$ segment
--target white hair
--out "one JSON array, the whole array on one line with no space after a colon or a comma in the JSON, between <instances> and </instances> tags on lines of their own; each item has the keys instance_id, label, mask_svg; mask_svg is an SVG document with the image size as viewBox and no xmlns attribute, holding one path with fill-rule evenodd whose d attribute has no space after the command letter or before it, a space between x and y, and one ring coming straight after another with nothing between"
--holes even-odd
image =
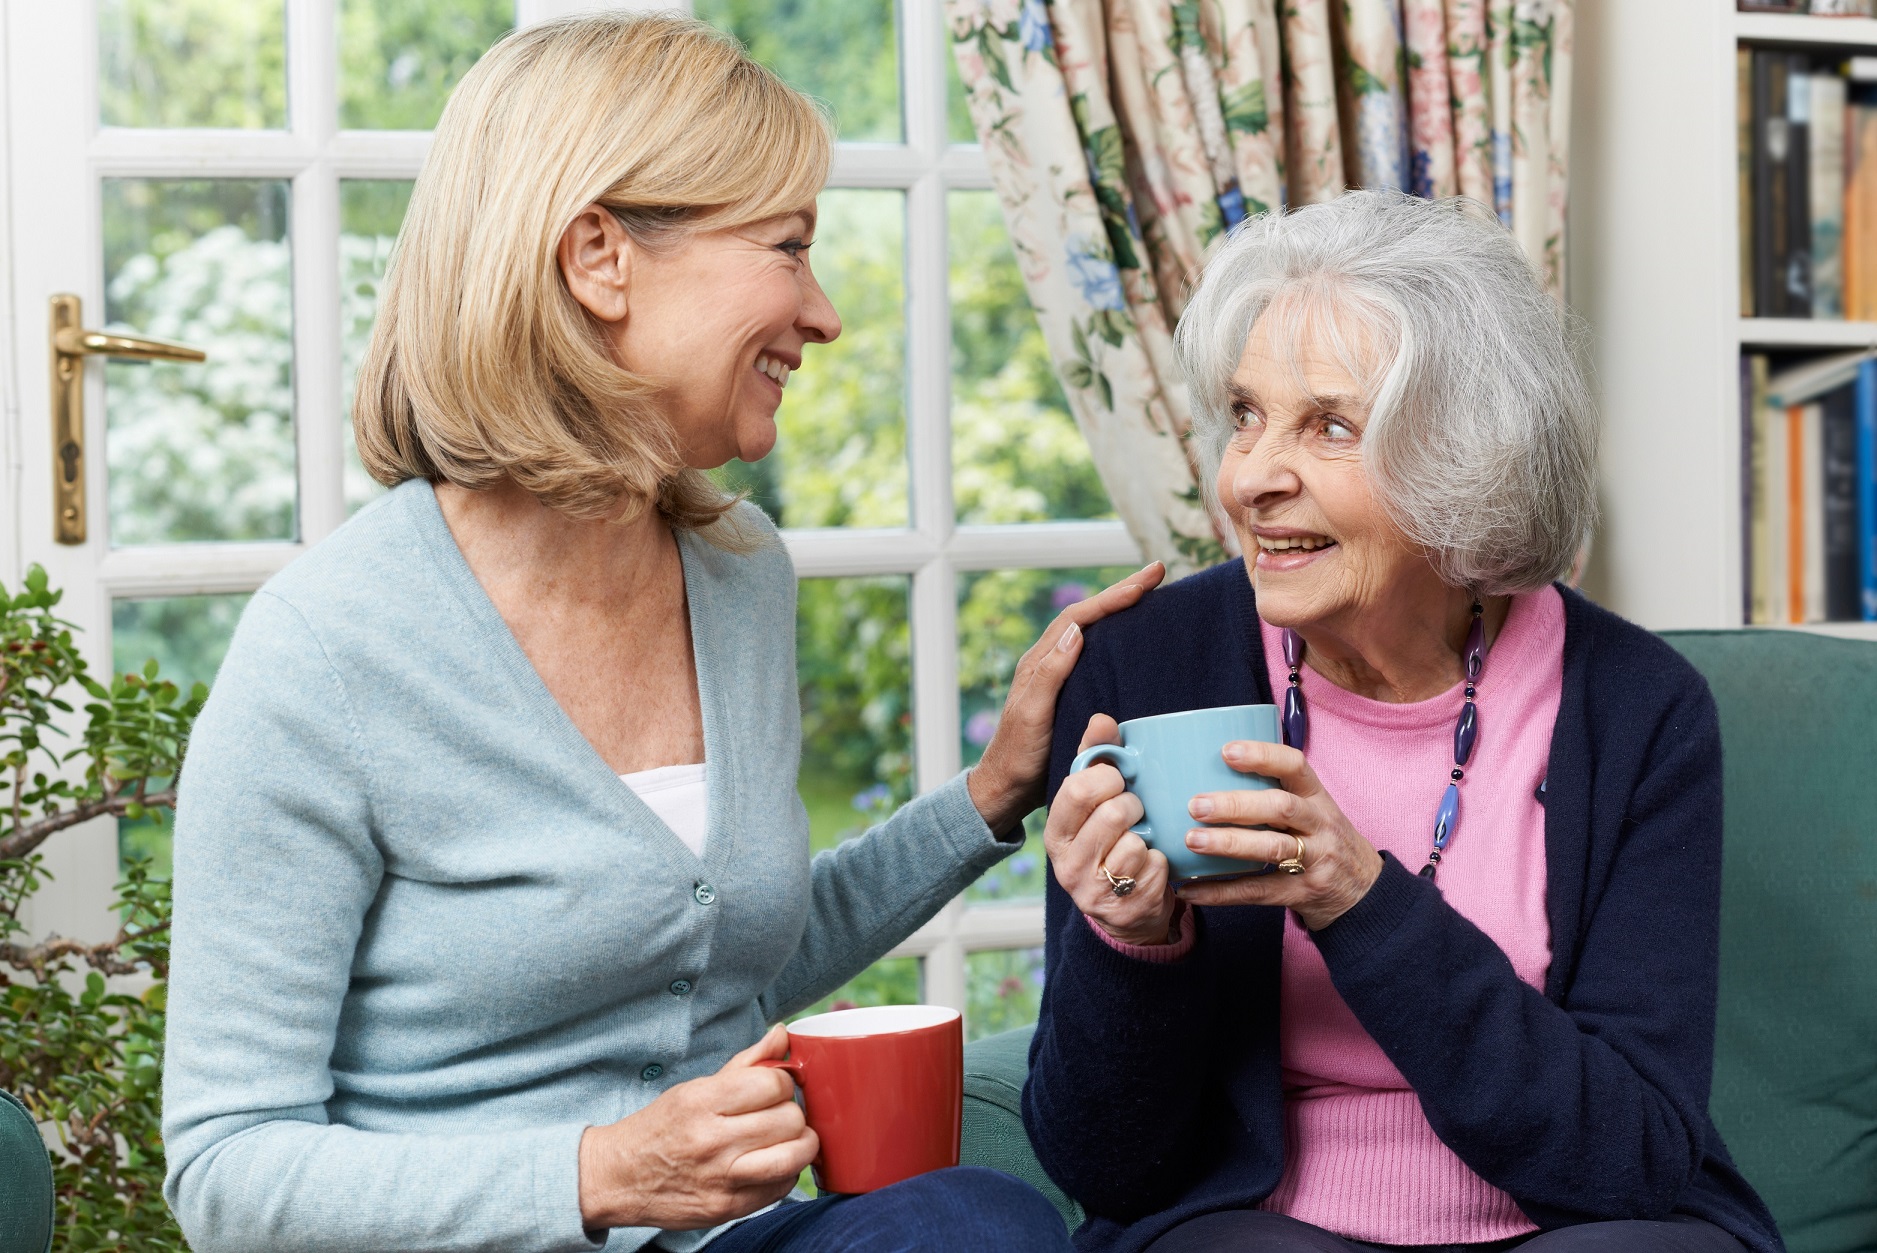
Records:
<instances>
[{"instance_id":1,"label":"white hair","mask_svg":"<svg viewBox=\"0 0 1877 1253\"><path fill-rule=\"evenodd\" d=\"M1290 212L1262 214L1239 225L1207 265L1175 331L1178 351L1192 388L1194 432L1209 495L1235 424L1227 391L1255 323L1268 312L1281 319L1272 342L1294 346L1307 330L1364 384L1370 406L1363 458L1379 501L1407 537L1425 550L1446 582L1490 596L1537 588L1567 571L1595 521L1597 417L1572 341L1574 331L1512 235L1479 203L1462 199L1430 201L1391 191L1360 191ZM1345 326L1366 332L1362 351L1350 342Z\"/></svg>"}]
</instances>

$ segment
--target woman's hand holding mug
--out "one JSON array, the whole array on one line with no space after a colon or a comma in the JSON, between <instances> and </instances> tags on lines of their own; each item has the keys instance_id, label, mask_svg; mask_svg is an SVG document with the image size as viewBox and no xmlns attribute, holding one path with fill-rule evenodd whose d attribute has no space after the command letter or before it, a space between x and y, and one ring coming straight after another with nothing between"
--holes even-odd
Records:
<instances>
[{"instance_id":1,"label":"woman's hand holding mug","mask_svg":"<svg viewBox=\"0 0 1877 1253\"><path fill-rule=\"evenodd\" d=\"M1045 848L1058 883L1085 914L1118 942L1151 946L1167 942L1177 900L1170 889L1170 872L1166 857L1128 829L1142 820L1143 808L1139 798L1127 791L1121 774L1115 767L1101 762L1066 777L1051 805L1044 835ZM1117 722L1099 713L1090 720L1079 747L1121 743ZM1113 881L1133 879L1133 887L1124 895L1116 895Z\"/></svg>"},{"instance_id":2,"label":"woman's hand holding mug","mask_svg":"<svg viewBox=\"0 0 1877 1253\"><path fill-rule=\"evenodd\" d=\"M747 1215L786 1196L819 1150L819 1141L794 1099L795 1083L787 1073L757 1065L760 1060L784 1058L789 1048L786 1029L778 1025L752 1046L730 1059L716 1074L675 1085L638 1112L610 1125L587 1127L579 1146L579 1193L583 1223L590 1231L619 1227L653 1227L672 1230L704 1229Z\"/></svg>"},{"instance_id":3,"label":"woman's hand holding mug","mask_svg":"<svg viewBox=\"0 0 1877 1253\"><path fill-rule=\"evenodd\" d=\"M1205 855L1273 864L1300 857L1304 871L1214 882L1195 882L1180 887L1178 897L1195 905L1274 904L1294 911L1307 929L1318 930L1339 918L1365 896L1383 869L1380 854L1353 825L1321 783L1301 751L1281 744L1234 740L1222 749L1226 763L1239 772L1275 778L1279 788L1206 793L1193 797L1188 813L1211 828L1187 831L1186 846ZM1267 826L1268 830L1232 829Z\"/></svg>"}]
</instances>

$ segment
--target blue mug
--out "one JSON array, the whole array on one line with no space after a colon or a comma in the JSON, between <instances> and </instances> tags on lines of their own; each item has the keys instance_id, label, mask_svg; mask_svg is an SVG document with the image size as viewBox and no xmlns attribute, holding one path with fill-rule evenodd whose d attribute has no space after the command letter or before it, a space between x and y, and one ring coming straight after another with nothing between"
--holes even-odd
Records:
<instances>
[{"instance_id":1,"label":"blue mug","mask_svg":"<svg viewBox=\"0 0 1877 1253\"><path fill-rule=\"evenodd\" d=\"M1188 804L1195 795L1211 792L1262 789L1278 786L1275 780L1234 770L1222 758L1223 745L1239 739L1280 743L1277 707L1268 703L1192 710L1130 720L1119 725L1122 744L1095 745L1079 753L1071 765L1072 774L1100 761L1113 765L1143 805L1144 819L1130 830L1166 856L1174 883L1198 879L1233 877L1270 872L1269 864L1195 853L1185 845L1185 832L1201 825L1189 815Z\"/></svg>"}]
</instances>

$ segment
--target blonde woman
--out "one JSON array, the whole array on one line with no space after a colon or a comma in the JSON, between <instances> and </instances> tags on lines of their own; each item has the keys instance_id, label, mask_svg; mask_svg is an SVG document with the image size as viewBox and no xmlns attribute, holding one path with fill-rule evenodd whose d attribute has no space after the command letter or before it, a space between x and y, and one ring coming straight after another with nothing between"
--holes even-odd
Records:
<instances>
[{"instance_id":1,"label":"blonde woman","mask_svg":"<svg viewBox=\"0 0 1877 1253\"><path fill-rule=\"evenodd\" d=\"M865 1197L776 1205L818 1149L783 1074L751 1064L786 1051L777 1023L863 970L1021 841L1021 817L1040 800L1056 694L1079 654L1082 627L1139 599L1157 568L1064 612L1022 661L999 730L978 767L917 800L867 835L810 861L805 810L795 791L800 732L792 641L794 571L764 518L713 489L702 470L768 452L787 375L841 327L808 261L831 141L817 109L708 28L684 19L595 16L538 26L508 37L469 73L445 112L414 195L356 397L357 441L368 468L394 491L265 586L247 609L193 743L179 806L165 1116L169 1199L196 1250L952 1249L1067 1248L1062 1224L1038 1193L989 1170L944 1170Z\"/></svg>"}]
</instances>

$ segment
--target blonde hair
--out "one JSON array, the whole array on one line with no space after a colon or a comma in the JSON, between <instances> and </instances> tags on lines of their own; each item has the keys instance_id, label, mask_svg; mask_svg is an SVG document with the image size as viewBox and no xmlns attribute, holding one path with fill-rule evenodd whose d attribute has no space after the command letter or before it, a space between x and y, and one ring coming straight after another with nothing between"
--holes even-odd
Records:
<instances>
[{"instance_id":1,"label":"blonde hair","mask_svg":"<svg viewBox=\"0 0 1877 1253\"><path fill-rule=\"evenodd\" d=\"M672 15L587 14L528 27L498 42L465 76L443 112L397 242L355 398L353 423L364 468L386 486L417 477L479 490L510 479L550 507L583 519L655 508L676 527L697 531L724 547L745 551L756 542L729 512L738 500L684 464L676 435L652 403L657 385L614 361L599 323L572 297L559 270L556 248L568 223L595 201L611 211L637 243L655 249L688 232L732 227L793 212L812 202L828 175L832 142L828 121L814 103L748 57L735 41L700 22Z\"/></svg>"}]
</instances>

